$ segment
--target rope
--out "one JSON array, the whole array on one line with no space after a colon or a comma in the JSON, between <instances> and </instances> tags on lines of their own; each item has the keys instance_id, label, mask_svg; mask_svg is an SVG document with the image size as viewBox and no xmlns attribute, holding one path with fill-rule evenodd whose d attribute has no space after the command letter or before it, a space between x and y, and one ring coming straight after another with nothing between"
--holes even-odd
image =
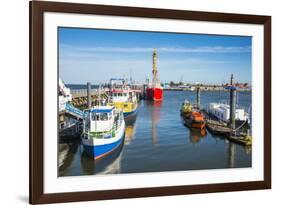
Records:
<instances>
[{"instance_id":1,"label":"rope","mask_svg":"<svg viewBox=\"0 0 281 205\"><path fill-rule=\"evenodd\" d=\"M233 130L235 132L241 128L246 124L247 120L245 120L245 122L241 125L239 125L241 126Z\"/></svg>"}]
</instances>

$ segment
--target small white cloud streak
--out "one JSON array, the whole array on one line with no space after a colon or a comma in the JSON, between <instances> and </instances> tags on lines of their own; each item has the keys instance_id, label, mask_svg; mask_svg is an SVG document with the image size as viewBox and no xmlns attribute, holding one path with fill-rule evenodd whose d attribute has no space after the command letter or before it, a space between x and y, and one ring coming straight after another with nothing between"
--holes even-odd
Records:
<instances>
[{"instance_id":1,"label":"small white cloud streak","mask_svg":"<svg viewBox=\"0 0 281 205\"><path fill-rule=\"evenodd\" d=\"M111 60L91 59L82 60L68 59L61 59L60 62L64 64L77 64L100 65L106 65L110 66L115 65L152 65L150 60L129 60L131 59L125 60ZM231 61L211 60L200 59L194 58L185 58L187 59L179 60L159 60L158 63L160 67L164 65L196 65L221 64L225 64L234 63Z\"/></svg>"},{"instance_id":2,"label":"small white cloud streak","mask_svg":"<svg viewBox=\"0 0 281 205\"><path fill-rule=\"evenodd\" d=\"M157 48L157 51L161 52L178 53L232 53L251 52L251 46L204 46L200 47L192 47L188 48L176 47L161 47ZM109 52L128 53L135 53L152 52L154 48L148 47L130 47L132 48L126 47L80 47L65 45L61 45L61 48L70 51L80 52L84 53L101 52Z\"/></svg>"}]
</instances>

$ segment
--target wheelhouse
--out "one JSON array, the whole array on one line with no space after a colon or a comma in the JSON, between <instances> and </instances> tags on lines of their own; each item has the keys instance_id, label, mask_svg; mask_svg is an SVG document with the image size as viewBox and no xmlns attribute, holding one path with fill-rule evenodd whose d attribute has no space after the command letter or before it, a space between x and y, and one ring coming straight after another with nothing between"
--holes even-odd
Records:
<instances>
[{"instance_id":1,"label":"wheelhouse","mask_svg":"<svg viewBox=\"0 0 281 205\"><path fill-rule=\"evenodd\" d=\"M124 102L128 101L129 97L129 92L123 91L113 91L111 95L113 103L114 102Z\"/></svg>"},{"instance_id":2,"label":"wheelhouse","mask_svg":"<svg viewBox=\"0 0 281 205\"><path fill-rule=\"evenodd\" d=\"M102 106L98 107L95 107L89 110L88 111L88 116L86 120L86 128L91 132L105 132L110 131L113 129L114 121L114 107L112 106Z\"/></svg>"}]
</instances>

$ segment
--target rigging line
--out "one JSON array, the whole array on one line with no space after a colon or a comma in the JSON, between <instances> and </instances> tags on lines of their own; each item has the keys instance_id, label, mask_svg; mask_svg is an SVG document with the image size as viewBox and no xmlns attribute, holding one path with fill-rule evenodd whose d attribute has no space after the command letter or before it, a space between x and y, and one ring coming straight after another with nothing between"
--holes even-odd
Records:
<instances>
[{"instance_id":1,"label":"rigging line","mask_svg":"<svg viewBox=\"0 0 281 205\"><path fill-rule=\"evenodd\" d=\"M240 129L246 124L247 120L246 119L244 123L243 123L237 128L233 130L235 132Z\"/></svg>"}]
</instances>

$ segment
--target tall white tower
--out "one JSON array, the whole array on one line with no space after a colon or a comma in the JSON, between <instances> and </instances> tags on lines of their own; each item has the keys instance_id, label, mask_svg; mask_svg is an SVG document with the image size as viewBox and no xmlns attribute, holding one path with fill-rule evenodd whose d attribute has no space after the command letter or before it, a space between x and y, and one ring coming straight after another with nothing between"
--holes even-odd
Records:
<instances>
[{"instance_id":1,"label":"tall white tower","mask_svg":"<svg viewBox=\"0 0 281 205\"><path fill-rule=\"evenodd\" d=\"M157 60L157 51L155 48L153 51L153 66L152 73L153 77L152 82L153 87L158 87L159 85L158 75Z\"/></svg>"}]
</instances>

